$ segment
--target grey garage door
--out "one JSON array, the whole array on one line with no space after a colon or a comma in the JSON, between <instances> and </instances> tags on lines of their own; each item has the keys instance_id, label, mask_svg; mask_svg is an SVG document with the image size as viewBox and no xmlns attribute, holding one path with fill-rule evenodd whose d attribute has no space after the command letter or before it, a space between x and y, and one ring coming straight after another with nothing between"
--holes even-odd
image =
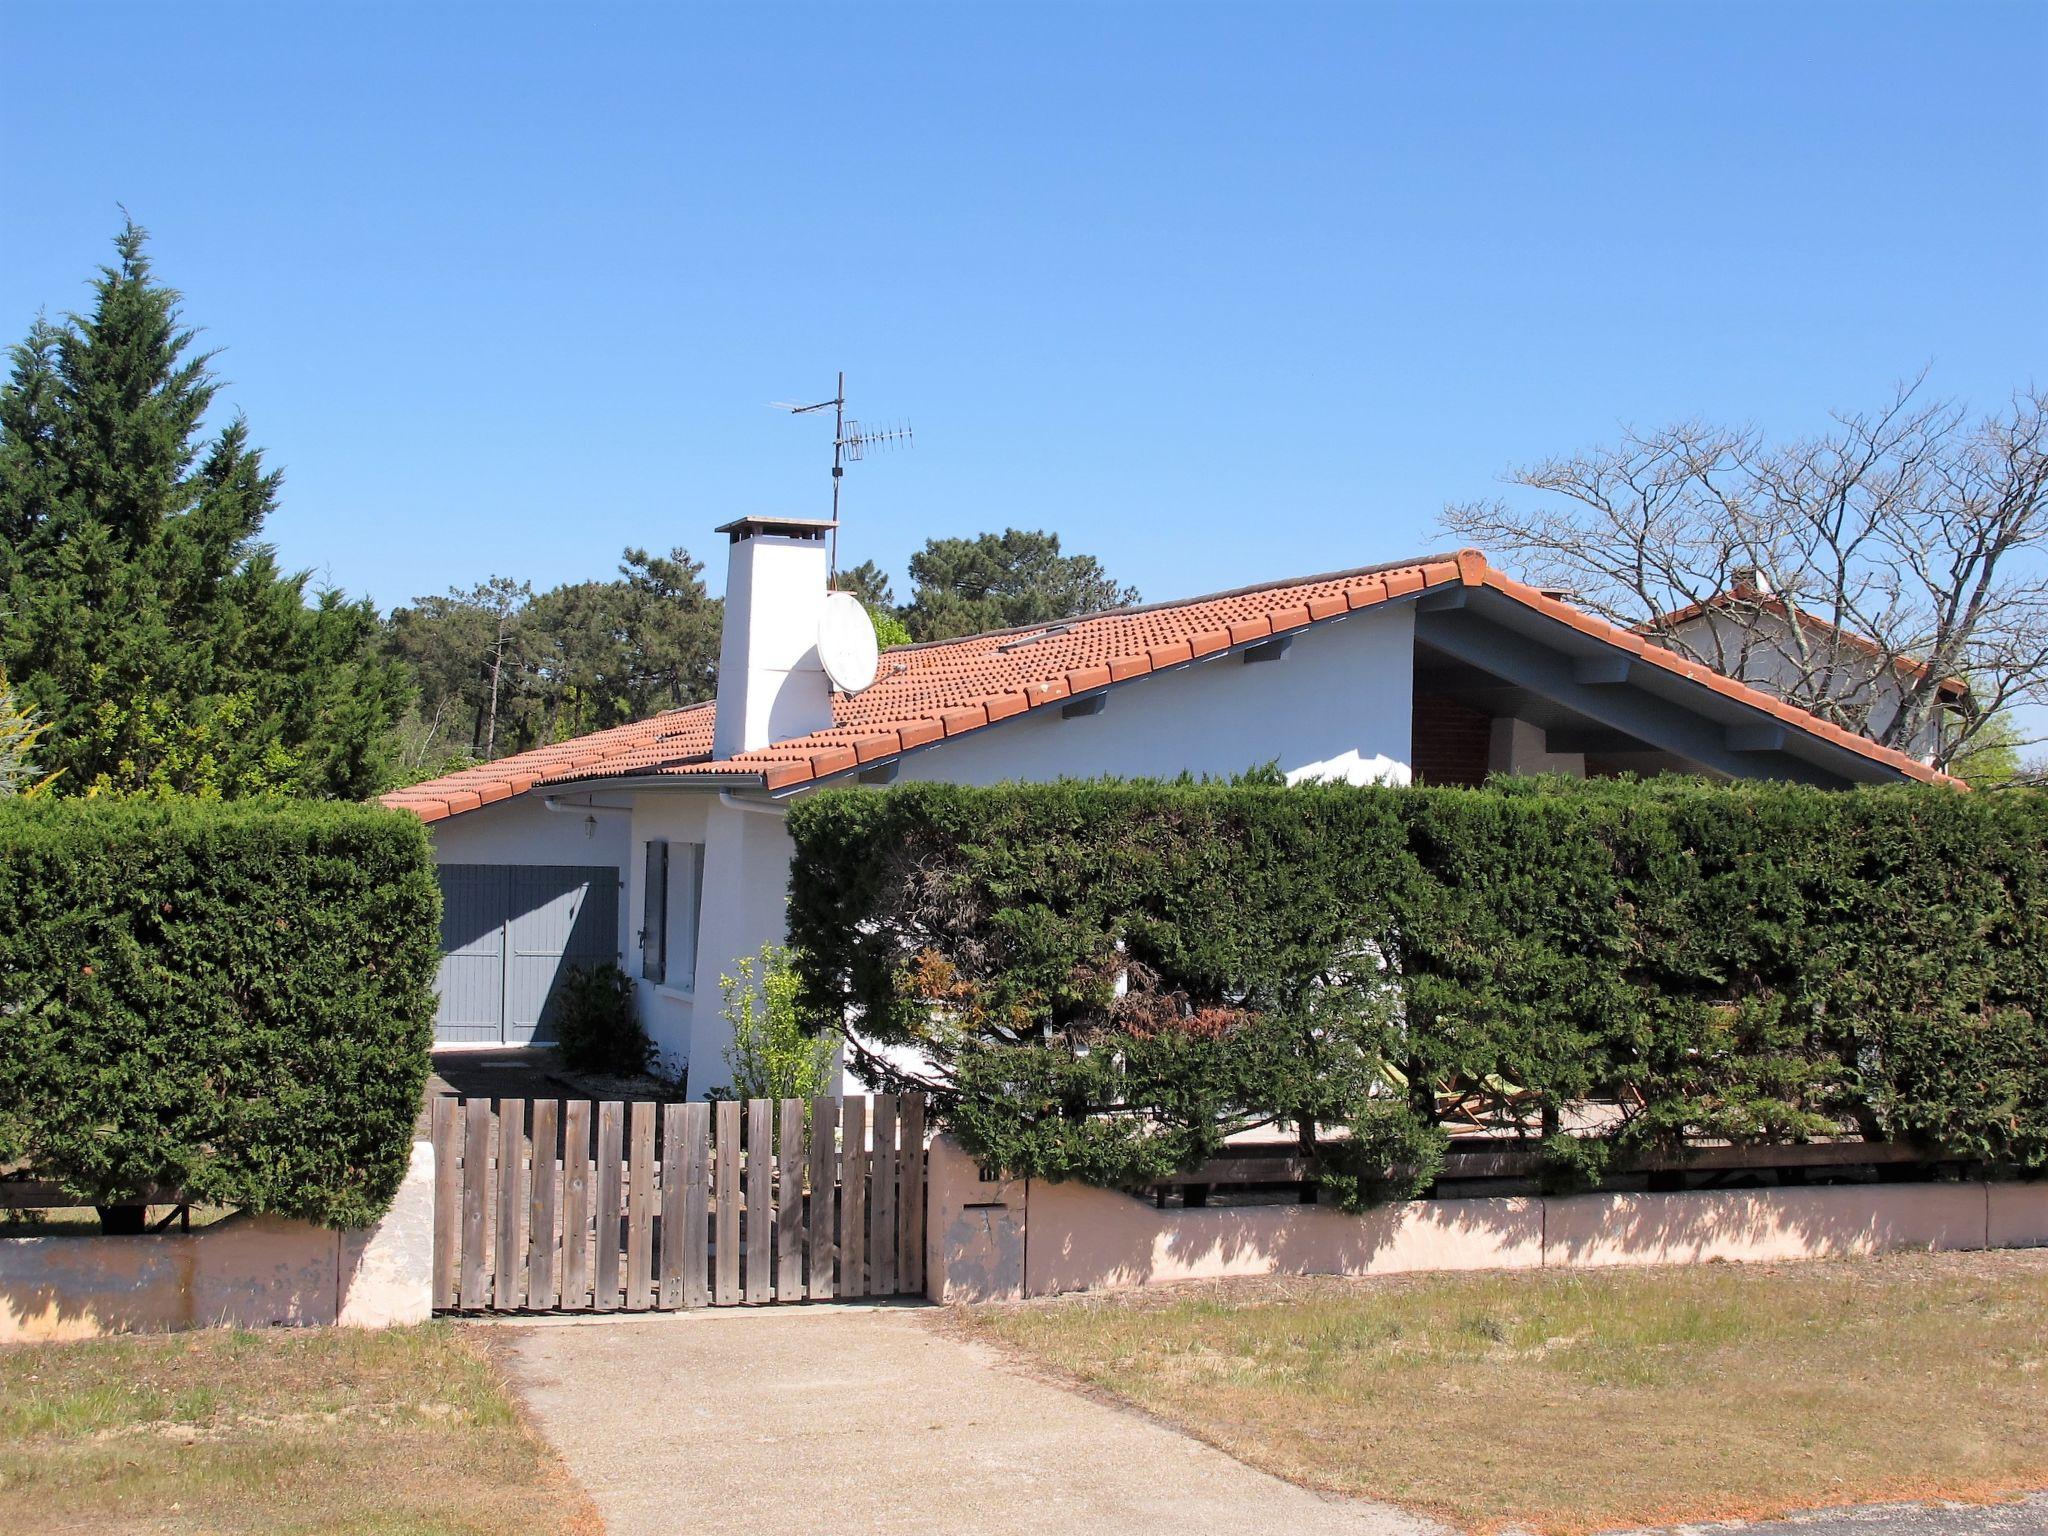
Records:
<instances>
[{"instance_id":1,"label":"grey garage door","mask_svg":"<svg viewBox=\"0 0 2048 1536\"><path fill-rule=\"evenodd\" d=\"M444 904L437 1040L443 1043L529 1044L554 1039L552 1007L563 976L570 967L618 960L618 871L612 867L445 864L438 867Z\"/></svg>"}]
</instances>

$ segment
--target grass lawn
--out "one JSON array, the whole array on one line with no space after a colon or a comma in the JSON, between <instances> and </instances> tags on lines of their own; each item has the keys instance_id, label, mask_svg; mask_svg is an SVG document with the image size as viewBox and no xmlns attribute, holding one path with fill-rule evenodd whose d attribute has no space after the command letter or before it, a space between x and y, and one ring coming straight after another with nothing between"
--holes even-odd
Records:
<instances>
[{"instance_id":1,"label":"grass lawn","mask_svg":"<svg viewBox=\"0 0 2048 1536\"><path fill-rule=\"evenodd\" d=\"M380 1333L330 1329L192 1333L0 1348L0 1532L407 1533L594 1532L599 1528L582 1495L520 1418L491 1354L489 1330L434 1324Z\"/></svg>"},{"instance_id":2,"label":"grass lawn","mask_svg":"<svg viewBox=\"0 0 2048 1536\"><path fill-rule=\"evenodd\" d=\"M1229 1282L1107 1297L1078 1297L972 1309L962 1325L1067 1377L1130 1401L1252 1464L1315 1488L1387 1499L1479 1531L1514 1524L1557 1533L1935 1494L1979 1499L2048 1485L2048 1253L1904 1256L1853 1262L1425 1277L1376 1281L1305 1279Z\"/></svg>"}]
</instances>

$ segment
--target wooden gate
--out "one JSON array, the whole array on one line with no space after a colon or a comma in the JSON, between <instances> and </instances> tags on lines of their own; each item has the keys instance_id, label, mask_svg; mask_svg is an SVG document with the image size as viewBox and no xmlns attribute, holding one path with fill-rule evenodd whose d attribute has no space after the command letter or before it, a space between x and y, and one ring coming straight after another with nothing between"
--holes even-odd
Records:
<instances>
[{"instance_id":1,"label":"wooden gate","mask_svg":"<svg viewBox=\"0 0 2048 1536\"><path fill-rule=\"evenodd\" d=\"M924 1280L925 1098L921 1095L677 1103L441 1097L432 1106L435 1167L434 1300L440 1310L646 1310L922 1293Z\"/></svg>"}]
</instances>

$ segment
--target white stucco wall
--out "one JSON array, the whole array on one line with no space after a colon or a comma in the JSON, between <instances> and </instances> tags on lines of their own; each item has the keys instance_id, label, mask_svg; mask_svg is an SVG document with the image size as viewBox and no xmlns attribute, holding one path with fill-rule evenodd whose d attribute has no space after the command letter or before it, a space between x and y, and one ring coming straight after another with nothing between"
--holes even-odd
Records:
<instances>
[{"instance_id":1,"label":"white stucco wall","mask_svg":"<svg viewBox=\"0 0 2048 1536\"><path fill-rule=\"evenodd\" d=\"M630 840L626 858L627 892L623 905L622 942L627 973L636 979L642 1018L668 1070L679 1070L691 1057L691 1031L698 1004L694 976L672 963L666 980L658 984L642 976L643 957L640 939L647 913L644 847L650 840L665 839L670 843L672 889L680 886L684 850L691 844L706 844L711 796L699 793L650 793L632 793L633 812L627 829ZM713 907L714 877L707 847L704 907ZM716 971L712 975L711 1012L716 1013ZM671 955L678 953L672 926ZM672 923L682 922L682 913L672 913Z\"/></svg>"},{"instance_id":2,"label":"white stucco wall","mask_svg":"<svg viewBox=\"0 0 2048 1536\"><path fill-rule=\"evenodd\" d=\"M692 1096L730 1081L725 1056L732 1033L723 1015L718 978L733 972L736 959L757 952L762 945L786 941L789 868L793 851L780 808L740 809L711 797L706 812L705 899L698 954L695 1006L691 1020L687 1055Z\"/></svg>"},{"instance_id":3,"label":"white stucco wall","mask_svg":"<svg viewBox=\"0 0 2048 1536\"><path fill-rule=\"evenodd\" d=\"M430 830L436 863L559 865L612 865L624 871L628 853L628 816L623 809L549 812L538 794L529 793L431 824ZM611 797L611 804L624 807L623 797Z\"/></svg>"},{"instance_id":4,"label":"white stucco wall","mask_svg":"<svg viewBox=\"0 0 2048 1536\"><path fill-rule=\"evenodd\" d=\"M1225 778L1275 761L1291 781L1323 778L1359 783L1408 781L1412 723L1413 609L1402 605L1361 613L1299 633L1285 658L1252 664L1230 653L1111 690L1100 715L1068 719L1050 705L909 757L902 764L901 779L986 785L1011 780L1039 782L1065 777L1170 777L1183 772Z\"/></svg>"}]
</instances>

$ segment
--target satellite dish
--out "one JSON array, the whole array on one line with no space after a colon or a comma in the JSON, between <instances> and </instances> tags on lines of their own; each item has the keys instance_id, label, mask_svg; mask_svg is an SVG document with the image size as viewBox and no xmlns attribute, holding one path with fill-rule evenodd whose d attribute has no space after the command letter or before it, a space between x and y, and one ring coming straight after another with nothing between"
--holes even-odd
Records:
<instances>
[{"instance_id":1,"label":"satellite dish","mask_svg":"<svg viewBox=\"0 0 2048 1536\"><path fill-rule=\"evenodd\" d=\"M880 656L874 626L863 604L849 592L830 592L827 596L818 624L817 649L824 668L836 690L851 694L860 692L875 681Z\"/></svg>"}]
</instances>

